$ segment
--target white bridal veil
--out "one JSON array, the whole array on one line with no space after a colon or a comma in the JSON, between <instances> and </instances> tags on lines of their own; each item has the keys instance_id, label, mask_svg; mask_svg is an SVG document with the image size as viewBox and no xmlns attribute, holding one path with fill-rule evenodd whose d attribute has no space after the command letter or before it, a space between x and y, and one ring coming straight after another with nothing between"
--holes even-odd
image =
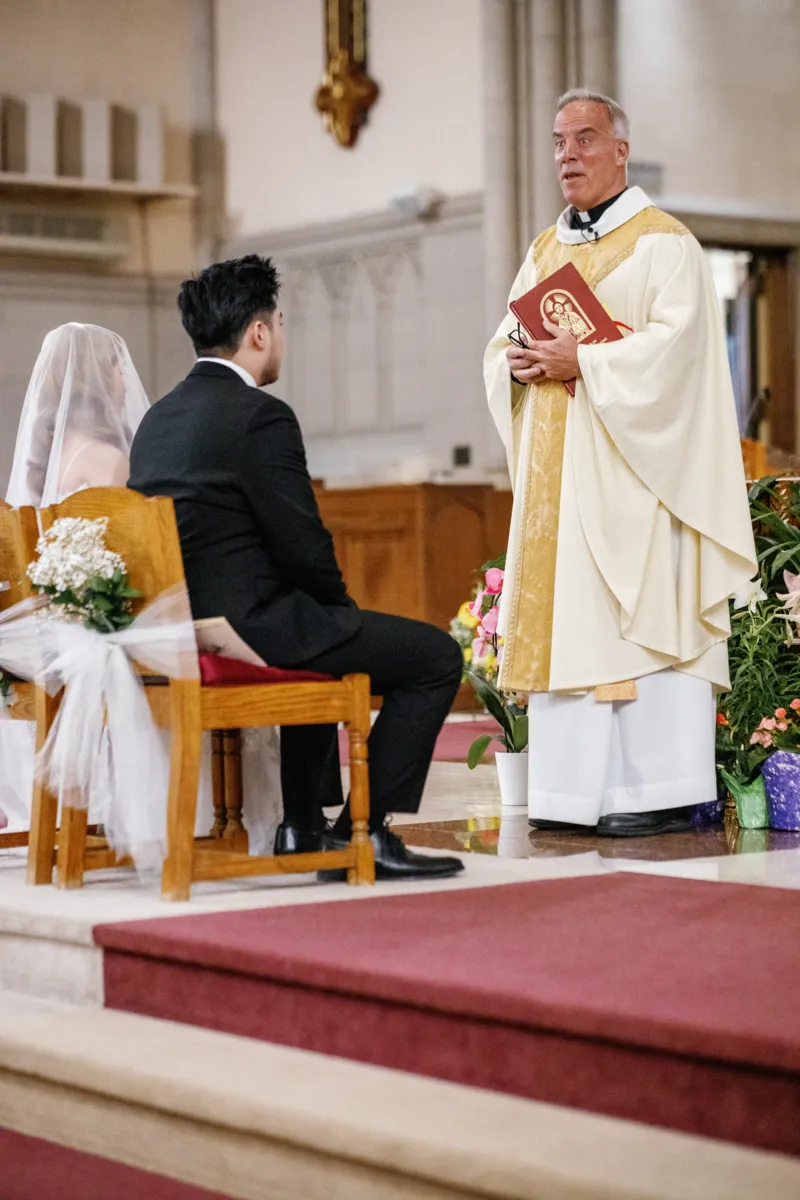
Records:
<instances>
[{"instance_id":1,"label":"white bridal veil","mask_svg":"<svg viewBox=\"0 0 800 1200\"><path fill-rule=\"evenodd\" d=\"M94 324L68 323L47 334L33 370L22 411L6 501L15 508L23 505L44 506L57 502L77 486L70 486L70 471L74 462L103 450L127 461L135 430L150 405L125 342L119 335Z\"/></svg>"}]
</instances>

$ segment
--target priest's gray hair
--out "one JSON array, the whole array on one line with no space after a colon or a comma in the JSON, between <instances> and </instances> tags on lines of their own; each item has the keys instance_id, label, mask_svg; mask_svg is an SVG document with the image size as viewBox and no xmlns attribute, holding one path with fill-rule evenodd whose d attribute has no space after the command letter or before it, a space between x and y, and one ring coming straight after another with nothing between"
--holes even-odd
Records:
<instances>
[{"instance_id":1,"label":"priest's gray hair","mask_svg":"<svg viewBox=\"0 0 800 1200\"><path fill-rule=\"evenodd\" d=\"M557 113L573 102L587 102L600 104L605 108L615 137L628 142L630 138L630 125L628 117L623 108L613 99L604 94L585 87L570 89L559 98L557 106Z\"/></svg>"}]
</instances>

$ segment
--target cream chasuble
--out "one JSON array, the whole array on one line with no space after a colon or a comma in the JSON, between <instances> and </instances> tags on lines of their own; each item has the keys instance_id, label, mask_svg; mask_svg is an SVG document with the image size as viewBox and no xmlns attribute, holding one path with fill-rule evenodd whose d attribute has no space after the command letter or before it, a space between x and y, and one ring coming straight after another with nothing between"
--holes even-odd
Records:
<instances>
[{"instance_id":1,"label":"cream chasuble","mask_svg":"<svg viewBox=\"0 0 800 1200\"><path fill-rule=\"evenodd\" d=\"M724 688L729 685L726 641L729 634L728 598L757 571L734 402L718 302L702 248L681 224L653 206L640 188L630 188L596 222L597 241L569 228L567 214L536 240L514 284L510 299L520 296L567 262L573 262L613 318L633 330L619 342L578 348L581 373L573 399L559 381L526 387L512 382L505 355L516 319L509 313L486 351L485 376L490 408L506 449L515 494L500 622L506 643L500 685L511 690L570 692L647 675L671 666Z\"/></svg>"}]
</instances>

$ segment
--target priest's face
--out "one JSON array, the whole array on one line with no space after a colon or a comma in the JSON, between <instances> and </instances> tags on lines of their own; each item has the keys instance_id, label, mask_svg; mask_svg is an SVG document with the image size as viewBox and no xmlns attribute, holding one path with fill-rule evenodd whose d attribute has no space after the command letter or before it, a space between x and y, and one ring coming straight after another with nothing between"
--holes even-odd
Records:
<instances>
[{"instance_id":1,"label":"priest's face","mask_svg":"<svg viewBox=\"0 0 800 1200\"><path fill-rule=\"evenodd\" d=\"M628 156L628 143L614 135L613 127L604 106L594 102L576 101L569 104L557 114L553 133L556 169L565 201L580 211L586 211L622 191L626 185L626 164Z\"/></svg>"}]
</instances>

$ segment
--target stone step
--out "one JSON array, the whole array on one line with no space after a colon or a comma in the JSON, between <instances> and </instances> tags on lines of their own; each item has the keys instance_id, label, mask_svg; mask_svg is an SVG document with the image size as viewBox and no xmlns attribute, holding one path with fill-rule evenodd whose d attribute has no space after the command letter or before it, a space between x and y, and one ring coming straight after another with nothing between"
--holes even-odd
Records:
<instances>
[{"instance_id":1,"label":"stone step","mask_svg":"<svg viewBox=\"0 0 800 1200\"><path fill-rule=\"evenodd\" d=\"M750 1197L793 1200L800 1194L800 1161L352 1062L118 1012L82 1010L9 1022L0 1027L0 1127L13 1132L4 1148L3 1200L29 1197L19 1171L34 1171L29 1145L16 1135L42 1140L56 1176L50 1189L36 1190L37 1200L91 1194L92 1163L107 1181L116 1164L122 1172L142 1171L237 1200L453 1200L460 1197L517 1200L740 1200ZM27 1160L17 1162L7 1147L26 1146ZM81 1191L70 1170L80 1151ZM120 1186L117 1197L137 1194Z\"/></svg>"}]
</instances>

